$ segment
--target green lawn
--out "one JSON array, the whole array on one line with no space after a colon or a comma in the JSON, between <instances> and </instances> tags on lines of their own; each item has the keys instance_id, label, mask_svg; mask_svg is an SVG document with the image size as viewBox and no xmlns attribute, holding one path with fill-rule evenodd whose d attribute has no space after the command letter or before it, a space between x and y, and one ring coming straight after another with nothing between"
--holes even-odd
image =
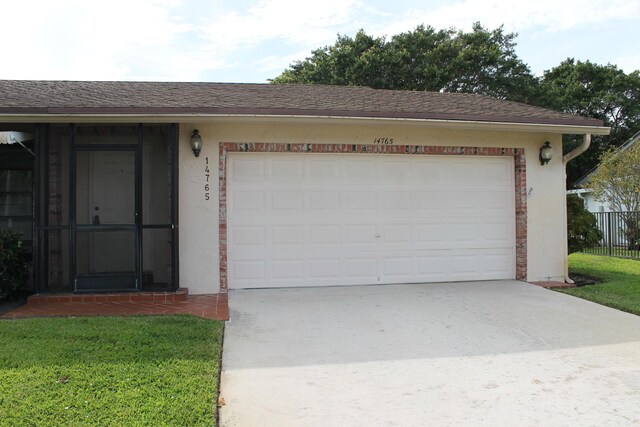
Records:
<instances>
[{"instance_id":1,"label":"green lawn","mask_svg":"<svg viewBox=\"0 0 640 427\"><path fill-rule=\"evenodd\" d=\"M189 316L150 316L146 317L110 317L8 320L0 321L0 426L208 426L215 425L223 323Z\"/></svg>"},{"instance_id":2,"label":"green lawn","mask_svg":"<svg viewBox=\"0 0 640 427\"><path fill-rule=\"evenodd\" d=\"M588 300L635 314L640 315L640 261L638 260L574 253L569 256L570 271L595 276L603 281L599 284L575 288L558 290L562 292L583 298Z\"/></svg>"}]
</instances>

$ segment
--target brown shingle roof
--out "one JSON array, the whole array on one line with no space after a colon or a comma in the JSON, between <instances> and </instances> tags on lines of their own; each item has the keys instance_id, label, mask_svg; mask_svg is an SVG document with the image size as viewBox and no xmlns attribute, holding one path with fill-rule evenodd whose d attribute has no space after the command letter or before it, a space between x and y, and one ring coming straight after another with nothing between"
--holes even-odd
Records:
<instances>
[{"instance_id":1,"label":"brown shingle roof","mask_svg":"<svg viewBox=\"0 0 640 427\"><path fill-rule=\"evenodd\" d=\"M323 116L434 119L469 121L550 124L574 126L604 126L601 120L576 116L518 103L472 94L382 90L359 87L316 85L232 84L228 83L65 81L32 81L0 80L0 114L206 114L242 114L294 116Z\"/></svg>"}]
</instances>

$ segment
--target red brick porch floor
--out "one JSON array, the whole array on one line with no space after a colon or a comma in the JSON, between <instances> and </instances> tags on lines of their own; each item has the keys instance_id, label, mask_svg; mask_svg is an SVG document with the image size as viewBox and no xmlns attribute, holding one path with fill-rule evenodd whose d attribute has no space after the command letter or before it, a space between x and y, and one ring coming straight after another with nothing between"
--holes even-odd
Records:
<instances>
[{"instance_id":1,"label":"red brick porch floor","mask_svg":"<svg viewBox=\"0 0 640 427\"><path fill-rule=\"evenodd\" d=\"M33 295L28 298L27 303L0 316L0 318L11 319L33 317L105 316L153 315L189 314L210 319L223 320L228 320L229 315L227 294L189 295L187 289L181 289L174 293L167 292L116 293L108 294L69 294L47 295Z\"/></svg>"}]
</instances>

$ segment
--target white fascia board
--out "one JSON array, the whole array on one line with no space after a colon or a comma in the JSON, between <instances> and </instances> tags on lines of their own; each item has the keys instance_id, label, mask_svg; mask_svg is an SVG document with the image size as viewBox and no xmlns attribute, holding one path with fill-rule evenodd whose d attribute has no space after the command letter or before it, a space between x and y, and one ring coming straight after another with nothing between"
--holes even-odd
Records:
<instances>
[{"instance_id":1,"label":"white fascia board","mask_svg":"<svg viewBox=\"0 0 640 427\"><path fill-rule=\"evenodd\" d=\"M267 123L353 125L407 125L475 130L548 133L581 135L585 134L600 135L609 135L610 127L524 123L433 119L393 118L329 116L267 115L213 114L130 114L126 115L110 114L60 114L8 115L0 115L0 123L142 123L221 123L225 122L238 123Z\"/></svg>"}]
</instances>

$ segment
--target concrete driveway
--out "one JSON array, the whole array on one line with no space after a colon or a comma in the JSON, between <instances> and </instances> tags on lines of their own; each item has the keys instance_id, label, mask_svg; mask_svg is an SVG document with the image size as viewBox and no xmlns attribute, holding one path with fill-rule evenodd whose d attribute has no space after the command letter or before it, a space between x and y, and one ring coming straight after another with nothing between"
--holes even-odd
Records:
<instances>
[{"instance_id":1,"label":"concrete driveway","mask_svg":"<svg viewBox=\"0 0 640 427\"><path fill-rule=\"evenodd\" d=\"M640 317L517 281L497 281L438 284L251 290L230 292L230 317L225 332L221 394L227 404L221 408L220 418L222 426L422 426L463 425L512 426L516 425L569 426L640 425Z\"/></svg>"}]
</instances>

